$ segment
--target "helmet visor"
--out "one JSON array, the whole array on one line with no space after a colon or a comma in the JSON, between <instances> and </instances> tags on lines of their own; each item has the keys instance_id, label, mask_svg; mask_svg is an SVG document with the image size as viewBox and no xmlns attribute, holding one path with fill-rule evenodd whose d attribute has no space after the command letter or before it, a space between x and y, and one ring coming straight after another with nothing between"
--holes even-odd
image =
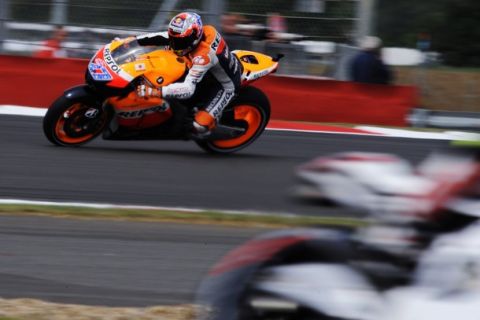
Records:
<instances>
[{"instance_id":1,"label":"helmet visor","mask_svg":"<svg viewBox=\"0 0 480 320\"><path fill-rule=\"evenodd\" d=\"M172 50L176 52L192 51L194 43L197 39L197 36L195 31L194 31L189 35L184 37L180 37L170 34L169 35L169 44Z\"/></svg>"}]
</instances>

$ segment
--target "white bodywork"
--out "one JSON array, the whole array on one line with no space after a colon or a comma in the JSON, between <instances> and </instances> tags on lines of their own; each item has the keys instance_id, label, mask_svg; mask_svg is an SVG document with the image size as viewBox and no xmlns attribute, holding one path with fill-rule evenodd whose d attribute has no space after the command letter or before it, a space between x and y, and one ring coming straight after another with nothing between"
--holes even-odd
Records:
<instances>
[{"instance_id":1,"label":"white bodywork","mask_svg":"<svg viewBox=\"0 0 480 320\"><path fill-rule=\"evenodd\" d=\"M379 311L381 298L369 284L367 280L359 273L347 266L339 264L310 263L273 267L266 270L268 276L255 284L257 288L277 296L332 316L346 319L373 320Z\"/></svg>"},{"instance_id":2,"label":"white bodywork","mask_svg":"<svg viewBox=\"0 0 480 320\"><path fill-rule=\"evenodd\" d=\"M311 263L270 267L256 284L256 288L268 293L282 301L278 306L293 309L301 305L331 316L343 319L370 320L413 320L424 319L447 320L455 319L468 320L478 320L480 312L480 223L476 223L460 231L439 237L421 257L412 285L397 288L381 293L376 290L361 273L345 264Z\"/></svg>"},{"instance_id":3,"label":"white bodywork","mask_svg":"<svg viewBox=\"0 0 480 320\"><path fill-rule=\"evenodd\" d=\"M430 249L426 251L420 260L415 276L415 281L411 286L392 290L385 295L386 302L385 319L400 320L411 320L424 319L447 320L455 319L468 320L479 319L480 311L480 223L477 222L463 230L440 237L434 241Z\"/></svg>"},{"instance_id":4,"label":"white bodywork","mask_svg":"<svg viewBox=\"0 0 480 320\"><path fill-rule=\"evenodd\" d=\"M387 154L350 152L352 153L339 154L328 157L318 158L297 169L296 175L307 183L296 186L294 190L295 195L301 197L316 197L330 200L338 204L373 211L393 212L402 211L411 211L413 206L418 210L429 204L420 200L411 202L412 196L417 196L419 191L427 193L434 189L436 185L432 180L415 173L413 167L407 162L397 157Z\"/></svg>"},{"instance_id":5,"label":"white bodywork","mask_svg":"<svg viewBox=\"0 0 480 320\"><path fill-rule=\"evenodd\" d=\"M388 213L397 214L428 214L438 205L440 198L456 184L467 180L476 170L474 163L471 158L459 156L442 154L434 154L425 159L419 166L414 167L406 161L391 154L356 152L347 152L325 157L320 157L296 169L296 176L302 181L292 190L295 196L305 198L316 198L329 200L339 205L347 206L379 213L383 215Z\"/></svg>"}]
</instances>

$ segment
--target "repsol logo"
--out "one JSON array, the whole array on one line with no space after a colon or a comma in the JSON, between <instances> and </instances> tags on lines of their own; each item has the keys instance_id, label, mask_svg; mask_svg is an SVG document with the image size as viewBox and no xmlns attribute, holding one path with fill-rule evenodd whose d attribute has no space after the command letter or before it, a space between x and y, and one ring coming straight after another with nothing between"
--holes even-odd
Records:
<instances>
[{"instance_id":1,"label":"repsol logo","mask_svg":"<svg viewBox=\"0 0 480 320\"><path fill-rule=\"evenodd\" d=\"M218 104L213 108L212 115L214 118L219 119L222 113L222 112L226 106L230 101L232 96L233 96L234 92L226 92L225 96L223 98L220 102L219 104Z\"/></svg>"},{"instance_id":2,"label":"repsol logo","mask_svg":"<svg viewBox=\"0 0 480 320\"><path fill-rule=\"evenodd\" d=\"M266 70L253 74L252 78L255 80L260 78L270 73L270 70Z\"/></svg>"},{"instance_id":3,"label":"repsol logo","mask_svg":"<svg viewBox=\"0 0 480 320\"><path fill-rule=\"evenodd\" d=\"M221 37L219 33L217 33L214 41L211 45L211 48L216 52L220 43L221 39Z\"/></svg>"},{"instance_id":4,"label":"repsol logo","mask_svg":"<svg viewBox=\"0 0 480 320\"><path fill-rule=\"evenodd\" d=\"M122 118L127 119L131 119L140 118L144 116L145 115L151 114L157 112L164 112L168 110L169 106L165 101L162 105L153 107L154 108L140 110L130 111L119 112L117 115Z\"/></svg>"},{"instance_id":5,"label":"repsol logo","mask_svg":"<svg viewBox=\"0 0 480 320\"><path fill-rule=\"evenodd\" d=\"M104 52L104 60L111 70L118 74L121 70L121 69L115 61L112 56L109 48L106 48Z\"/></svg>"}]
</instances>

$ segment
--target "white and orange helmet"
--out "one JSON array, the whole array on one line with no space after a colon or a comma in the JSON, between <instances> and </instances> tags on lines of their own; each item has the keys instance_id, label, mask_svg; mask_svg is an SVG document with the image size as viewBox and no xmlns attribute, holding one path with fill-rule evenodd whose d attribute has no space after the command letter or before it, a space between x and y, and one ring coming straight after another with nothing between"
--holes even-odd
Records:
<instances>
[{"instance_id":1,"label":"white and orange helmet","mask_svg":"<svg viewBox=\"0 0 480 320\"><path fill-rule=\"evenodd\" d=\"M183 12L176 15L170 22L168 27L169 43L171 49L179 56L184 56L196 48L196 47L201 40L203 35L203 26L201 18L198 14L189 12Z\"/></svg>"}]
</instances>

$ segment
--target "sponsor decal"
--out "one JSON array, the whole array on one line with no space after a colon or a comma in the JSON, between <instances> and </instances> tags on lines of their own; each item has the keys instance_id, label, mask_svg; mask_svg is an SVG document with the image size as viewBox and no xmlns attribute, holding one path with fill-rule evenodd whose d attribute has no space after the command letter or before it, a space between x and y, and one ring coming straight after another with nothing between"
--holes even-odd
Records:
<instances>
[{"instance_id":1,"label":"sponsor decal","mask_svg":"<svg viewBox=\"0 0 480 320\"><path fill-rule=\"evenodd\" d=\"M140 110L130 111L123 111L118 113L117 115L122 118L127 119L141 118L145 115L151 114L157 112L164 112L168 110L170 106L169 105L165 100L162 104L163 105L156 106L152 108Z\"/></svg>"},{"instance_id":2,"label":"sponsor decal","mask_svg":"<svg viewBox=\"0 0 480 320\"><path fill-rule=\"evenodd\" d=\"M172 91L167 95L173 97L174 97L178 99L183 99L191 97L192 93L188 87L182 87L178 88L174 88L170 90Z\"/></svg>"},{"instance_id":3,"label":"sponsor decal","mask_svg":"<svg viewBox=\"0 0 480 320\"><path fill-rule=\"evenodd\" d=\"M199 25L200 27L202 24L202 23L200 15L199 15L195 13L193 13L193 17L195 21L195 23Z\"/></svg>"},{"instance_id":4,"label":"sponsor decal","mask_svg":"<svg viewBox=\"0 0 480 320\"><path fill-rule=\"evenodd\" d=\"M205 72L206 71L200 70L195 70L193 67L191 70L190 68L188 79L189 77L189 81L193 84L197 84L203 76Z\"/></svg>"},{"instance_id":5,"label":"sponsor decal","mask_svg":"<svg viewBox=\"0 0 480 320\"><path fill-rule=\"evenodd\" d=\"M175 95L176 98L181 99L186 99L192 96L190 95L192 94L190 94L186 92L182 93L180 93Z\"/></svg>"},{"instance_id":6,"label":"sponsor decal","mask_svg":"<svg viewBox=\"0 0 480 320\"><path fill-rule=\"evenodd\" d=\"M115 61L112 56L109 48L105 48L104 53L104 59L108 67L114 72L118 74L121 70L121 69Z\"/></svg>"},{"instance_id":7,"label":"sponsor decal","mask_svg":"<svg viewBox=\"0 0 480 320\"><path fill-rule=\"evenodd\" d=\"M178 17L172 21L171 25L175 27L182 28L184 25L185 20L180 17Z\"/></svg>"},{"instance_id":8,"label":"sponsor decal","mask_svg":"<svg viewBox=\"0 0 480 320\"><path fill-rule=\"evenodd\" d=\"M135 64L134 67L135 71L144 71L146 70L146 66L145 63L137 63L139 64Z\"/></svg>"},{"instance_id":9,"label":"sponsor decal","mask_svg":"<svg viewBox=\"0 0 480 320\"><path fill-rule=\"evenodd\" d=\"M229 68L231 71L232 69L234 74L237 73L238 68L239 66L239 62L237 58L232 54L230 58L231 58L229 62Z\"/></svg>"},{"instance_id":10,"label":"sponsor decal","mask_svg":"<svg viewBox=\"0 0 480 320\"><path fill-rule=\"evenodd\" d=\"M235 58L233 58L234 63L235 67L234 65L234 71L232 71L236 74L238 70L239 66L239 61Z\"/></svg>"},{"instance_id":11,"label":"sponsor decal","mask_svg":"<svg viewBox=\"0 0 480 320\"><path fill-rule=\"evenodd\" d=\"M217 33L215 39L211 45L211 48L216 52L219 46L221 39L221 37L219 33Z\"/></svg>"},{"instance_id":12,"label":"sponsor decal","mask_svg":"<svg viewBox=\"0 0 480 320\"><path fill-rule=\"evenodd\" d=\"M229 103L231 99L234 94L234 92L225 92L225 94L220 102L216 102L205 110L210 113L214 118L218 120L227 104ZM213 100L217 100L218 94L217 97Z\"/></svg>"},{"instance_id":13,"label":"sponsor decal","mask_svg":"<svg viewBox=\"0 0 480 320\"><path fill-rule=\"evenodd\" d=\"M255 73L252 75L252 79L255 80L260 78L270 73L270 70L268 69L266 70L265 70Z\"/></svg>"},{"instance_id":14,"label":"sponsor decal","mask_svg":"<svg viewBox=\"0 0 480 320\"><path fill-rule=\"evenodd\" d=\"M109 72L105 65L105 62L101 59L96 57L95 61L91 61L89 64L88 69L90 74L94 80L99 81L109 81L113 79L113 78Z\"/></svg>"},{"instance_id":15,"label":"sponsor decal","mask_svg":"<svg viewBox=\"0 0 480 320\"><path fill-rule=\"evenodd\" d=\"M99 113L99 110L95 108L90 108L90 110L89 108L85 114L86 117L91 119L96 118Z\"/></svg>"},{"instance_id":16,"label":"sponsor decal","mask_svg":"<svg viewBox=\"0 0 480 320\"><path fill-rule=\"evenodd\" d=\"M197 56L192 60L193 64L202 65L206 65L207 63L206 59L202 56Z\"/></svg>"}]
</instances>

